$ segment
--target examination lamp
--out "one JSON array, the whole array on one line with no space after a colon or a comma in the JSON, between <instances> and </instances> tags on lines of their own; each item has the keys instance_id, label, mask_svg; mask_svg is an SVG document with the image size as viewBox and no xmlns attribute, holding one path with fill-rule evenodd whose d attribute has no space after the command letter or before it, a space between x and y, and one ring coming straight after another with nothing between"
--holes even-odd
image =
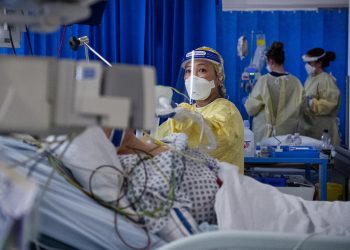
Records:
<instances>
[{"instance_id":1,"label":"examination lamp","mask_svg":"<svg viewBox=\"0 0 350 250\"><path fill-rule=\"evenodd\" d=\"M69 42L70 47L73 51L77 51L78 50L80 46L84 45L85 51L86 60L89 61L89 59L88 50L92 51L95 55L99 57L104 63L111 67L113 66L104 58L90 46L88 45L89 41L89 39L87 36L83 36L78 38L74 36L73 35Z\"/></svg>"}]
</instances>

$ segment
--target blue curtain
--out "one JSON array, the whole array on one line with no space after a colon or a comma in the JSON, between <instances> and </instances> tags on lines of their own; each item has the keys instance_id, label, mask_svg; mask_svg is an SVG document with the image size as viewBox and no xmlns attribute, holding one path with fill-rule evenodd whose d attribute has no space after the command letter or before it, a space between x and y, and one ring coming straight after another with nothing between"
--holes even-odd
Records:
<instances>
[{"instance_id":1,"label":"blue curtain","mask_svg":"<svg viewBox=\"0 0 350 250\"><path fill-rule=\"evenodd\" d=\"M268 47L274 41L281 41L285 44L286 59L285 66L286 70L299 78L303 84L306 78L306 74L301 57L308 50L315 47L320 47L335 52L337 58L326 70L331 73L336 77L338 87L341 92L341 106L338 116L340 120L340 131L342 135L342 141L344 144L345 128L345 105L346 91L345 93L347 71L348 9L334 9L329 10L309 11L275 11L263 12L259 11L249 12L242 12L238 11L230 12L220 12L218 20L219 25L218 34L218 48L222 53L225 59L226 83L229 97L238 107L244 118L249 118L243 106L242 101L244 94L240 86L240 81L241 75L245 67L248 66L252 55L255 49L255 41L251 44L251 32L263 32L266 36L266 42ZM238 38L242 35L247 36L250 47L248 57L241 61L237 55L236 48ZM262 73L267 73L264 69Z\"/></svg>"},{"instance_id":2,"label":"blue curtain","mask_svg":"<svg viewBox=\"0 0 350 250\"><path fill-rule=\"evenodd\" d=\"M158 84L175 86L180 64L184 53L197 47L204 45L216 47L216 0L211 0L109 0L106 6L101 25L97 26L77 25L67 26L65 32L62 26L58 32L47 34L29 34L33 45L34 55L50 56L57 57L60 45L60 41L64 32L63 44L60 54L60 58L85 59L84 51L82 47L76 52L72 51L68 45L69 39L73 36L79 37L86 35L90 38L89 44L98 52L111 63L145 64L154 65L157 70ZM23 34L20 48L16 50L18 55L29 55L30 51L25 34ZM0 48L0 54L13 54L12 49ZM90 59L99 59L91 53L90 53ZM178 86L180 90L184 87Z\"/></svg>"}]
</instances>

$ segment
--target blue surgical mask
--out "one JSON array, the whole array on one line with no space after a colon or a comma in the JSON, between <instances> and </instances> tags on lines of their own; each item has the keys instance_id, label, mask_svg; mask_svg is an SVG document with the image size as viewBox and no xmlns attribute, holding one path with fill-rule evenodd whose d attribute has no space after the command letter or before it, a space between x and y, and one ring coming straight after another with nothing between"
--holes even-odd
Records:
<instances>
[{"instance_id":1,"label":"blue surgical mask","mask_svg":"<svg viewBox=\"0 0 350 250\"><path fill-rule=\"evenodd\" d=\"M266 66L267 71L270 73L271 71L270 65L268 63Z\"/></svg>"}]
</instances>

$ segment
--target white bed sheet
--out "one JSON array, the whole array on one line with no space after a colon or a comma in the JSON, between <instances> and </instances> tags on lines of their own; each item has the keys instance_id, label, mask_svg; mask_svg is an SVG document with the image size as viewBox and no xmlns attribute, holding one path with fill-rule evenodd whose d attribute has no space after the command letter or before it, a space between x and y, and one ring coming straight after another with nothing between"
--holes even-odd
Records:
<instances>
[{"instance_id":1,"label":"white bed sheet","mask_svg":"<svg viewBox=\"0 0 350 250\"><path fill-rule=\"evenodd\" d=\"M297 233L301 234L320 233L329 235L350 237L350 202L334 201L335 202L319 201L306 201L299 197L282 193L276 188L259 182L249 177L239 174L236 167L227 163L221 163L220 176L223 180L223 184L216 195L215 210L217 215L219 228L221 230L244 230L263 231L287 233Z\"/></svg>"},{"instance_id":2,"label":"white bed sheet","mask_svg":"<svg viewBox=\"0 0 350 250\"><path fill-rule=\"evenodd\" d=\"M129 249L120 239L115 232L114 221L114 213L98 204L70 184L61 176L56 172L38 208L38 222L37 228L38 232L44 234L71 246L80 249ZM24 162L30 157L36 154L35 148L31 146L10 138L0 137L0 161L9 165L16 164L18 170L25 173L28 171L28 167L18 163ZM147 245L147 237L143 230L130 222L122 216L118 216L118 228L127 243L136 248L141 248ZM30 177L35 180L41 190L52 170L52 168L44 158L41 162L36 164L35 168ZM149 249L156 249L166 243L156 236L151 234L151 245Z\"/></svg>"}]
</instances>

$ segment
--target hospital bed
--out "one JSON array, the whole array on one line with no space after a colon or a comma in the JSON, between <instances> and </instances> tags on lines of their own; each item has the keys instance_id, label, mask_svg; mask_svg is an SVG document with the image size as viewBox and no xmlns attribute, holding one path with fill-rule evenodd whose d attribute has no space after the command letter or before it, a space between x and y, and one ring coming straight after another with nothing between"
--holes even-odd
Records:
<instances>
[{"instance_id":1,"label":"hospital bed","mask_svg":"<svg viewBox=\"0 0 350 250\"><path fill-rule=\"evenodd\" d=\"M156 236L151 234L149 240L144 230L131 222L121 215L117 215L117 230L115 226L115 212L101 206L72 185L67 182L63 177L56 172L50 182L45 193L41 193L53 169L45 158L37 162L28 162L28 158L33 157L38 154L35 147L10 138L0 137L0 161L12 166L27 175L29 169L33 169L30 175L36 182L40 188L38 195L38 200L42 199L34 208L34 216L39 219L37 225L33 225L32 230L36 230L41 237L39 238L48 237L52 240L63 243L71 249L132 249L126 246L126 243L137 249L154 249L162 246L165 242ZM27 166L23 166L24 161L28 163ZM118 237L119 233L123 238Z\"/></svg>"},{"instance_id":2,"label":"hospital bed","mask_svg":"<svg viewBox=\"0 0 350 250\"><path fill-rule=\"evenodd\" d=\"M293 234L264 232L242 231L214 231L212 232L202 233L175 241L161 247L157 250L176 250L180 249L193 250L212 250L216 249L243 250L258 250L256 249L265 250L314 250L330 250L328 249L347 250L350 246L350 239L344 237L312 235L308 236L303 234Z\"/></svg>"},{"instance_id":3,"label":"hospital bed","mask_svg":"<svg viewBox=\"0 0 350 250\"><path fill-rule=\"evenodd\" d=\"M0 137L0 161L12 166L16 166L16 169L27 175L30 168L32 170L30 176L38 183L41 192L38 193L38 202L33 211L39 220L37 225L33 225L33 230L37 230L40 239L49 239L45 243L51 240L64 244L63 249L131 249L126 244L138 249L157 249L161 250L180 249L216 249L220 248L237 249L259 249L263 246L267 249L303 249L350 249L350 238L330 236L283 233L270 233L247 231L217 231L199 234L178 240L168 244L155 235L149 233L149 239L144 231L121 215L117 217L117 231L115 225L115 212L101 206L70 184L60 175L56 172L46 189L47 180L53 169L46 159L29 163L27 159L38 154L35 147L11 138ZM50 246L58 248L63 245L55 244Z\"/></svg>"}]
</instances>

